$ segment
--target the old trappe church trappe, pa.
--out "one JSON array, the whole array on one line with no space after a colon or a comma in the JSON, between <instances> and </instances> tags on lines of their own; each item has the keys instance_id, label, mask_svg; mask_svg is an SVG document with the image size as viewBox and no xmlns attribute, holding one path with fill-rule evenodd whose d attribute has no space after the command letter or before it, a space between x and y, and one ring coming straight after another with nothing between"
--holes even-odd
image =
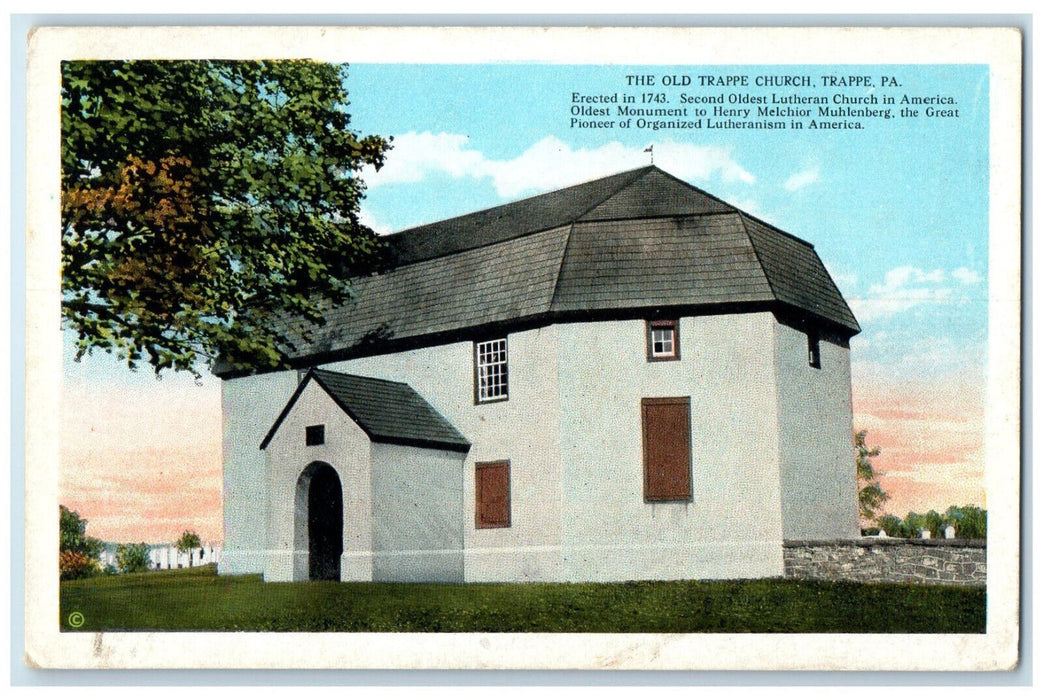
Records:
<instances>
[{"instance_id":1,"label":"the old trappe church trappe, pa.","mask_svg":"<svg viewBox=\"0 0 1043 700\"><path fill-rule=\"evenodd\" d=\"M656 168L649 166L387 236L392 263L388 271L354 281L355 301L329 311L327 322L295 354L295 370L258 373L223 370L225 548L221 573L262 572L266 581L325 579L349 581L594 581L782 576L786 540L850 539L858 536L848 339L861 329L812 246Z\"/></svg>"}]
</instances>

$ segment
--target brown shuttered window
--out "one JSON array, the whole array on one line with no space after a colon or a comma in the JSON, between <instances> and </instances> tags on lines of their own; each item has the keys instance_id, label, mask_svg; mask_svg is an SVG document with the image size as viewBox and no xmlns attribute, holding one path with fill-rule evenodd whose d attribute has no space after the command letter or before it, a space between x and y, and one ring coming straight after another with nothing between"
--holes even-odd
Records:
<instances>
[{"instance_id":1,"label":"brown shuttered window","mask_svg":"<svg viewBox=\"0 0 1043 700\"><path fill-rule=\"evenodd\" d=\"M476 485L476 514L475 518L476 528L501 528L510 526L510 498L509 461L476 463L475 481Z\"/></svg>"},{"instance_id":2,"label":"brown shuttered window","mask_svg":"<svg viewBox=\"0 0 1043 700\"><path fill-rule=\"evenodd\" d=\"M692 500L691 477L690 397L674 398L651 398L641 399L644 464L644 492L646 501L673 501Z\"/></svg>"}]
</instances>

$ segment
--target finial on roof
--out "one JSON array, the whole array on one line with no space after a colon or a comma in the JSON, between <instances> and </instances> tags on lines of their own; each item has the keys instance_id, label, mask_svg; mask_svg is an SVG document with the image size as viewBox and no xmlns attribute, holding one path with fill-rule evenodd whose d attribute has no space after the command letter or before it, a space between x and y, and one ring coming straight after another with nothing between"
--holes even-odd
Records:
<instances>
[{"instance_id":1,"label":"finial on roof","mask_svg":"<svg viewBox=\"0 0 1043 700\"><path fill-rule=\"evenodd\" d=\"M650 154L650 164L654 166L654 160L653 145L650 145L646 148L642 151Z\"/></svg>"}]
</instances>

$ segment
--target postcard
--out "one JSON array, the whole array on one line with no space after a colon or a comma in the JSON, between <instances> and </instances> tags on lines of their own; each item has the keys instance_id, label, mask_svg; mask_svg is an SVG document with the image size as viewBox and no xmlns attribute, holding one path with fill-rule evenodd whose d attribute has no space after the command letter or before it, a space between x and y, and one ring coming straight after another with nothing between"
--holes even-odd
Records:
<instances>
[{"instance_id":1,"label":"postcard","mask_svg":"<svg viewBox=\"0 0 1043 700\"><path fill-rule=\"evenodd\" d=\"M45 27L29 36L25 507L26 663L37 668L1010 670L1019 663L1021 35L1015 28Z\"/></svg>"}]
</instances>

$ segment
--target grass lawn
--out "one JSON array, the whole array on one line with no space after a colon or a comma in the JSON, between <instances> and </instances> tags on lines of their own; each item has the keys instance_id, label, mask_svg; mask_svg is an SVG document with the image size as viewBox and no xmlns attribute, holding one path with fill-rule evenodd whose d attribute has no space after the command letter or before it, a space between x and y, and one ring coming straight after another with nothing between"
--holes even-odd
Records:
<instances>
[{"instance_id":1,"label":"grass lawn","mask_svg":"<svg viewBox=\"0 0 1043 700\"><path fill-rule=\"evenodd\" d=\"M635 582L602 584L428 584L310 582L306 583L263 583L259 576L217 576L213 566L191 569L100 577L61 583L61 619L63 631L145 631L149 630L419 632L692 632L985 633L985 590L934 586L778 580ZM81 613L83 624L75 628L68 623L75 613Z\"/></svg>"}]
</instances>

